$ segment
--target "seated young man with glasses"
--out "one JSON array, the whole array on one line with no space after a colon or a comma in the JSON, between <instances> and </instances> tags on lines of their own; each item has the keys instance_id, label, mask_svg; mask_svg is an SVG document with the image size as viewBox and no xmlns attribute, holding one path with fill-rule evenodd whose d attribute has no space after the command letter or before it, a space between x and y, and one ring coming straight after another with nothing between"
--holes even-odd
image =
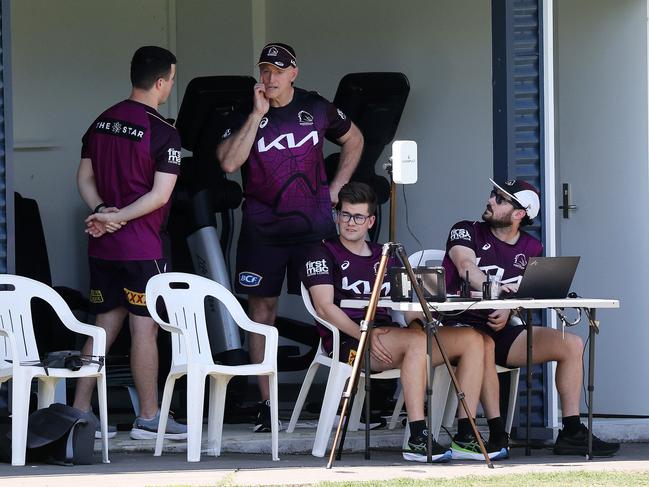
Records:
<instances>
[{"instance_id":1,"label":"seated young man with glasses","mask_svg":"<svg viewBox=\"0 0 649 487\"><path fill-rule=\"evenodd\" d=\"M342 187L338 195L337 214L340 237L324 240L313 248L301 272L302 281L309 290L314 307L319 316L336 326L341 331L340 360L352 364L357 354L360 335L359 323L364 318L365 310L340 308L341 299L370 298L383 247L366 240L368 231L375 224L376 197L372 189L364 183L352 182ZM414 325L408 328L400 328L392 322L388 308L377 308L371 339L371 367L373 371L401 368L401 377L411 435L403 456L406 460L426 462L427 430L424 413L424 402L426 379L426 336L421 327ZM440 328L439 334L450 360L457 364L456 373L470 410L474 416L482 381L483 341L479 333L469 327L463 328ZM440 463L451 459L451 450L433 442L433 460ZM332 349L332 336L326 328L317 323L325 348L329 353ZM467 436L471 431L469 420L460 406L458 413L460 427ZM443 360L435 344L432 359L433 365L440 365ZM381 296L390 295L390 282L384 277ZM421 313L408 313L405 318L410 322L421 317ZM387 266L397 265L394 258Z\"/></svg>"},{"instance_id":2,"label":"seated young man with glasses","mask_svg":"<svg viewBox=\"0 0 649 487\"><path fill-rule=\"evenodd\" d=\"M451 228L447 242L443 264L446 274L447 293L457 293L468 272L470 287L479 291L489 275L495 275L503 292L516 292L529 258L541 255L543 250L541 242L520 228L531 224L541 208L537 189L522 180L509 180L498 184L491 180L494 186L491 192L481 221L460 221ZM509 439L500 416L499 399L499 385L495 364L508 367L526 366L526 327L510 323L510 310L468 312L444 321L445 325L469 325L480 331L484 338L484 375L481 400L490 430L488 450L501 450L500 458L508 456ZM534 364L557 361L556 382L562 405L563 425L554 446L554 454L586 456L588 429L580 422L579 409L583 370L582 363L583 344L581 338L575 335L544 327L533 327ZM598 456L612 456L619 448L619 443L607 443L593 436L593 455ZM458 435L454 438L453 449L460 451L469 440Z\"/></svg>"}]
</instances>

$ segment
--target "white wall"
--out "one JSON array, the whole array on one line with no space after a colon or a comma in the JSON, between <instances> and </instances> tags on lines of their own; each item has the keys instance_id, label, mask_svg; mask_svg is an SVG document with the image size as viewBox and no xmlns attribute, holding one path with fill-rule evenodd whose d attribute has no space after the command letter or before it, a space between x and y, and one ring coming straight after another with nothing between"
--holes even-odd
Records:
<instances>
[{"instance_id":1,"label":"white wall","mask_svg":"<svg viewBox=\"0 0 649 487\"><path fill-rule=\"evenodd\" d=\"M597 338L595 412L602 413L648 415L649 411L649 390L645 385L649 370L646 348L649 338L647 294L649 290L644 274L649 264L649 228L645 222L645 209L649 206L647 0L621 0L614 2L603 0L560 0L555 2L556 12L557 161L558 169L558 191L562 182L572 183L573 202L579 208L566 220L557 215L560 232L559 251L565 255L582 255L573 288L581 295L592 297L613 297L621 300L620 310L600 312L601 332ZM588 331L584 323L574 330L584 337Z\"/></svg>"},{"instance_id":2,"label":"white wall","mask_svg":"<svg viewBox=\"0 0 649 487\"><path fill-rule=\"evenodd\" d=\"M178 0L176 4L176 52L179 62L177 81L179 103L189 81L197 76L230 75L254 75L254 58L252 23L252 5L250 0L227 1L199 0Z\"/></svg>"}]
</instances>

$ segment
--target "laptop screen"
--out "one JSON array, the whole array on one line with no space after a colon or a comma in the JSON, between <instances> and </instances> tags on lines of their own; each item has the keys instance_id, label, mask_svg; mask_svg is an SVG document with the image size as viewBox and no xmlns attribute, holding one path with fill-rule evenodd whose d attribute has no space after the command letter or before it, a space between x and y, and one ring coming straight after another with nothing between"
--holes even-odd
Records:
<instances>
[{"instance_id":1,"label":"laptop screen","mask_svg":"<svg viewBox=\"0 0 649 487\"><path fill-rule=\"evenodd\" d=\"M573 280L580 257L565 257L531 257L524 272L515 298L521 298L548 299L562 299L567 297Z\"/></svg>"}]
</instances>

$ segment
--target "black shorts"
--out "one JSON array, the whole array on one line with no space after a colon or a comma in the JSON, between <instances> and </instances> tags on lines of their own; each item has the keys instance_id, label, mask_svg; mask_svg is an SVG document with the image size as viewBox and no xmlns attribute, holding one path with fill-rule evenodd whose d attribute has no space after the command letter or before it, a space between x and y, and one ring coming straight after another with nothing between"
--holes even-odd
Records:
<instances>
[{"instance_id":1,"label":"black shorts","mask_svg":"<svg viewBox=\"0 0 649 487\"><path fill-rule=\"evenodd\" d=\"M348 365L352 366L357 355L358 351L359 341L353 338L349 337L343 338L341 335L341 340L339 350L339 361ZM330 352L330 356L332 355Z\"/></svg>"},{"instance_id":2,"label":"black shorts","mask_svg":"<svg viewBox=\"0 0 649 487\"><path fill-rule=\"evenodd\" d=\"M166 272L166 263L165 259L139 261L121 261L107 260L89 257L90 281L90 311L95 314L105 313L119 307L125 307L129 312L139 316L150 316L146 306L145 291L148 280L153 276Z\"/></svg>"},{"instance_id":3,"label":"black shorts","mask_svg":"<svg viewBox=\"0 0 649 487\"><path fill-rule=\"evenodd\" d=\"M526 330L525 325L508 325L496 333L486 324L484 325L472 325L478 330L488 335L494 340L495 346L495 360L496 364L507 368L507 358L512 345L519 334ZM462 325L466 327L470 325Z\"/></svg>"},{"instance_id":4,"label":"black shorts","mask_svg":"<svg viewBox=\"0 0 649 487\"><path fill-rule=\"evenodd\" d=\"M281 293L285 275L287 279L287 289L290 294L300 294L300 284L299 271L306 261L309 249L317 243L313 242L278 246L254 242L245 237L239 239L237 251L235 291L239 293L263 297L278 297Z\"/></svg>"}]
</instances>

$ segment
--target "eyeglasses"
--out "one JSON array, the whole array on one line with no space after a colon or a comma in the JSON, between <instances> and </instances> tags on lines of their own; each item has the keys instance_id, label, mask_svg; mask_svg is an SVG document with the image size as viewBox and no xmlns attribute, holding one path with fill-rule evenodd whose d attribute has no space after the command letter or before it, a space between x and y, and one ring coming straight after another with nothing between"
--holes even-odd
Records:
<instances>
[{"instance_id":1,"label":"eyeglasses","mask_svg":"<svg viewBox=\"0 0 649 487\"><path fill-rule=\"evenodd\" d=\"M370 216L369 215L355 214L351 214L347 212L339 212L338 217L342 222L347 223L353 218L355 224L361 225L365 223Z\"/></svg>"},{"instance_id":2,"label":"eyeglasses","mask_svg":"<svg viewBox=\"0 0 649 487\"><path fill-rule=\"evenodd\" d=\"M492 189L489 197L493 197L498 205L502 204L504 202L511 204L514 208L518 209L522 209L522 207L517 201L509 199L498 193L496 189Z\"/></svg>"}]
</instances>

